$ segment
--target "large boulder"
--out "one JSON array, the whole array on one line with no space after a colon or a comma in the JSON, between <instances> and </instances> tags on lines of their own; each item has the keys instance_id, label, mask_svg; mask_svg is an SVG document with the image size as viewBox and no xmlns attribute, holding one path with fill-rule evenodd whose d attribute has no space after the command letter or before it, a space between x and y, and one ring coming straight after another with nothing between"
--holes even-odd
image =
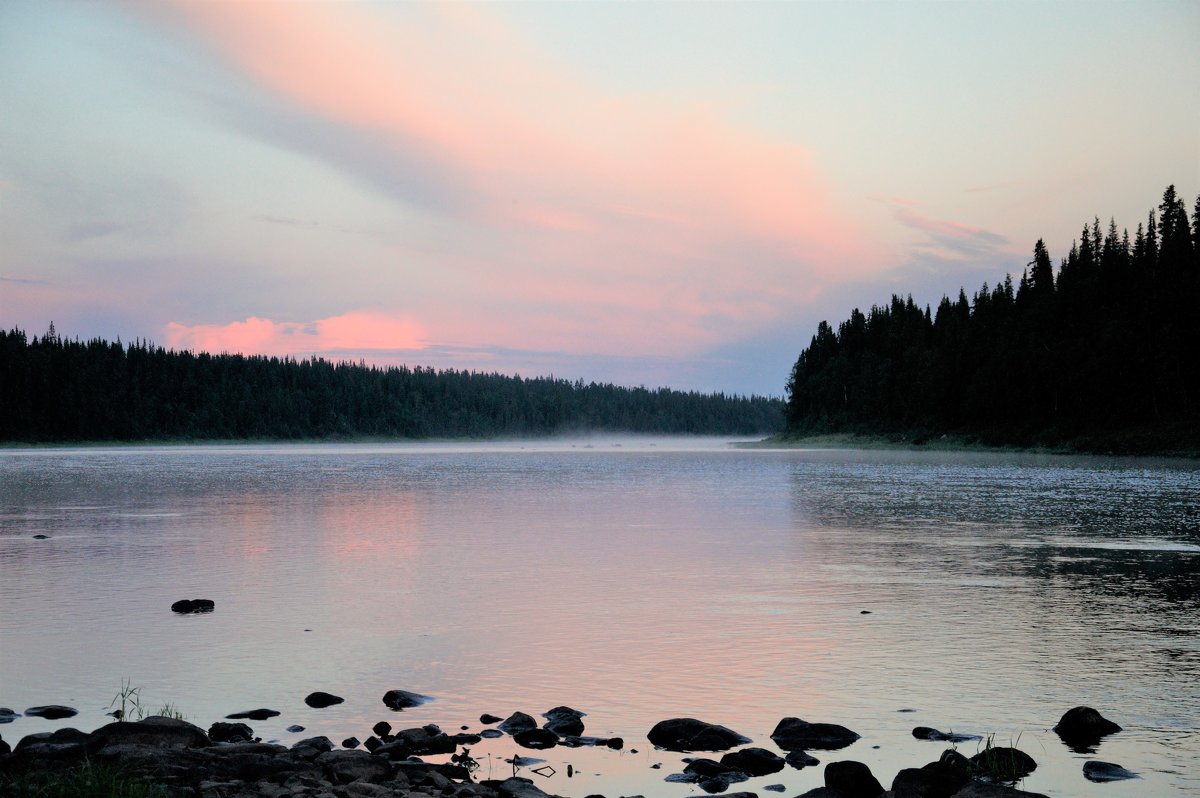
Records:
<instances>
[{"instance_id":1,"label":"large boulder","mask_svg":"<svg viewBox=\"0 0 1200 798\"><path fill-rule=\"evenodd\" d=\"M1105 782L1141 778L1138 774L1117 764L1099 761L1089 761L1084 763L1082 771L1085 778L1094 782Z\"/></svg>"},{"instance_id":2,"label":"large boulder","mask_svg":"<svg viewBox=\"0 0 1200 798\"><path fill-rule=\"evenodd\" d=\"M390 709L396 711L419 706L432 700L431 697L403 690L394 689L386 692L382 698L383 703Z\"/></svg>"},{"instance_id":3,"label":"large boulder","mask_svg":"<svg viewBox=\"0 0 1200 798\"><path fill-rule=\"evenodd\" d=\"M99 747L105 747L119 745L139 745L163 748L207 748L214 744L203 729L185 721L173 718L158 716L152 716L136 722L113 722L99 728L92 735Z\"/></svg>"},{"instance_id":4,"label":"large boulder","mask_svg":"<svg viewBox=\"0 0 1200 798\"><path fill-rule=\"evenodd\" d=\"M661 748L678 752L701 751L723 751L752 741L748 738L723 726L712 724L692 718L676 718L661 721L652 728L647 736L651 743Z\"/></svg>"},{"instance_id":5,"label":"large boulder","mask_svg":"<svg viewBox=\"0 0 1200 798\"><path fill-rule=\"evenodd\" d=\"M884 792L882 785L874 776L867 765L856 761L846 760L832 762L827 765L824 772L824 781L826 787L837 792L845 798L876 798Z\"/></svg>"},{"instance_id":6,"label":"large boulder","mask_svg":"<svg viewBox=\"0 0 1200 798\"><path fill-rule=\"evenodd\" d=\"M344 702L343 698L332 694L320 691L316 691L308 695L304 700L309 707L316 708L324 708L333 705L339 704Z\"/></svg>"},{"instance_id":7,"label":"large boulder","mask_svg":"<svg viewBox=\"0 0 1200 798\"><path fill-rule=\"evenodd\" d=\"M1012 782L1023 778L1036 769L1037 765L1033 758L1018 749L1010 747L989 747L970 758L981 774L995 782Z\"/></svg>"},{"instance_id":8,"label":"large boulder","mask_svg":"<svg viewBox=\"0 0 1200 798\"><path fill-rule=\"evenodd\" d=\"M72 717L78 714L77 710L70 707L59 705L45 705L43 706L37 706L26 709L24 715L28 717L39 717L50 720L62 719Z\"/></svg>"},{"instance_id":9,"label":"large boulder","mask_svg":"<svg viewBox=\"0 0 1200 798\"><path fill-rule=\"evenodd\" d=\"M1084 753L1099 743L1102 737L1121 731L1123 727L1103 717L1096 709L1085 706L1078 706L1067 711L1053 729L1067 745L1078 752Z\"/></svg>"},{"instance_id":10,"label":"large boulder","mask_svg":"<svg viewBox=\"0 0 1200 798\"><path fill-rule=\"evenodd\" d=\"M860 738L858 734L843 726L826 723L810 723L795 717L784 717L777 726L770 736L780 748L787 751L815 749L820 750L837 750L848 746Z\"/></svg>"},{"instance_id":11,"label":"large boulder","mask_svg":"<svg viewBox=\"0 0 1200 798\"><path fill-rule=\"evenodd\" d=\"M749 747L725 754L720 761L722 765L732 769L755 777L767 775L781 771L785 764L785 759L766 749L754 747Z\"/></svg>"}]
</instances>

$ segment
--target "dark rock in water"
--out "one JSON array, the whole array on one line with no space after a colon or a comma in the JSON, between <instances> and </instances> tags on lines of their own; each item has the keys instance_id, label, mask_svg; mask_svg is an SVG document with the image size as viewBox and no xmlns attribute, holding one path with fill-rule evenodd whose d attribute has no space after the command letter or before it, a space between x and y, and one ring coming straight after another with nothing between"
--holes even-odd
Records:
<instances>
[{"instance_id":1,"label":"dark rock in water","mask_svg":"<svg viewBox=\"0 0 1200 798\"><path fill-rule=\"evenodd\" d=\"M769 785L765 785L763 788L764 790L774 792L779 792L781 793L786 791L786 786L782 784L773 784Z\"/></svg>"},{"instance_id":2,"label":"dark rock in water","mask_svg":"<svg viewBox=\"0 0 1200 798\"><path fill-rule=\"evenodd\" d=\"M670 775L664 780L675 783L695 783L704 791L710 793L724 793L731 784L743 782L749 779L749 775L707 758L699 758L689 761L683 773Z\"/></svg>"},{"instance_id":3,"label":"dark rock in water","mask_svg":"<svg viewBox=\"0 0 1200 798\"><path fill-rule=\"evenodd\" d=\"M483 713L479 719L480 723L491 725L499 722L504 719L488 713Z\"/></svg>"},{"instance_id":4,"label":"dark rock in water","mask_svg":"<svg viewBox=\"0 0 1200 798\"><path fill-rule=\"evenodd\" d=\"M391 724L385 721L380 721L373 726L372 729L373 733L381 737L385 737L391 734L392 728Z\"/></svg>"},{"instance_id":5,"label":"dark rock in water","mask_svg":"<svg viewBox=\"0 0 1200 798\"><path fill-rule=\"evenodd\" d=\"M563 705L542 714L548 721L543 727L559 735L569 735L578 736L583 734L585 728L581 718L587 714Z\"/></svg>"},{"instance_id":6,"label":"dark rock in water","mask_svg":"<svg viewBox=\"0 0 1200 798\"><path fill-rule=\"evenodd\" d=\"M1117 764L1099 761L1087 761L1083 766L1083 775L1089 780L1095 782L1104 782L1140 778L1138 774Z\"/></svg>"},{"instance_id":7,"label":"dark rock in water","mask_svg":"<svg viewBox=\"0 0 1200 798\"><path fill-rule=\"evenodd\" d=\"M305 731L305 727L301 725L295 724L287 727L286 731L290 733L299 733Z\"/></svg>"},{"instance_id":8,"label":"dark rock in water","mask_svg":"<svg viewBox=\"0 0 1200 798\"><path fill-rule=\"evenodd\" d=\"M46 732L27 735L19 741L10 756L19 761L30 763L35 762L43 768L54 768L67 767L83 759L97 749L90 735L73 728L63 728L52 732Z\"/></svg>"},{"instance_id":9,"label":"dark rock in water","mask_svg":"<svg viewBox=\"0 0 1200 798\"><path fill-rule=\"evenodd\" d=\"M38 533L32 536L33 539L38 540L43 540L50 539L48 535Z\"/></svg>"},{"instance_id":10,"label":"dark rock in water","mask_svg":"<svg viewBox=\"0 0 1200 798\"><path fill-rule=\"evenodd\" d=\"M1007 782L1019 780L1035 770L1037 765L1034 759L1018 749L1008 747L987 748L969 759L978 768L982 775L987 776L996 781Z\"/></svg>"},{"instance_id":11,"label":"dark rock in water","mask_svg":"<svg viewBox=\"0 0 1200 798\"><path fill-rule=\"evenodd\" d=\"M21 715L10 708L4 707L0 707L0 724L6 723L10 723Z\"/></svg>"},{"instance_id":12,"label":"dark rock in water","mask_svg":"<svg viewBox=\"0 0 1200 798\"><path fill-rule=\"evenodd\" d=\"M902 708L895 711L901 713L913 713L917 711L916 709L912 708Z\"/></svg>"},{"instance_id":13,"label":"dark rock in water","mask_svg":"<svg viewBox=\"0 0 1200 798\"><path fill-rule=\"evenodd\" d=\"M343 748L348 749L355 749L361 744L359 740L355 737L351 736L352 737L345 738L341 743Z\"/></svg>"},{"instance_id":14,"label":"dark rock in water","mask_svg":"<svg viewBox=\"0 0 1200 798\"><path fill-rule=\"evenodd\" d=\"M968 781L968 777L948 768L941 768L938 763L932 763L922 768L903 768L895 777L890 789L896 798L950 798Z\"/></svg>"},{"instance_id":15,"label":"dark rock in water","mask_svg":"<svg viewBox=\"0 0 1200 798\"><path fill-rule=\"evenodd\" d=\"M623 738L619 737L613 737L604 741L604 745L613 750L621 750L624 746Z\"/></svg>"},{"instance_id":16,"label":"dark rock in water","mask_svg":"<svg viewBox=\"0 0 1200 798\"><path fill-rule=\"evenodd\" d=\"M459 734L449 735L450 740L456 744L456 746L470 745L474 745L482 741L481 735L469 733L457 733Z\"/></svg>"},{"instance_id":17,"label":"dark rock in water","mask_svg":"<svg viewBox=\"0 0 1200 798\"><path fill-rule=\"evenodd\" d=\"M431 697L418 694L403 690L394 689L386 692L381 700L386 706L394 711L399 711L408 708L419 706L432 700Z\"/></svg>"},{"instance_id":18,"label":"dark rock in water","mask_svg":"<svg viewBox=\"0 0 1200 798\"><path fill-rule=\"evenodd\" d=\"M884 792L882 785L874 776L867 765L856 761L847 760L831 762L827 765L824 772L825 787L836 791L846 798L875 798Z\"/></svg>"},{"instance_id":19,"label":"dark rock in water","mask_svg":"<svg viewBox=\"0 0 1200 798\"><path fill-rule=\"evenodd\" d=\"M185 599L174 602L171 606L171 611L182 614L205 613L214 611L215 607L215 601L208 599Z\"/></svg>"},{"instance_id":20,"label":"dark rock in water","mask_svg":"<svg viewBox=\"0 0 1200 798\"><path fill-rule=\"evenodd\" d=\"M954 743L981 740L982 736L956 733L945 733L930 727L919 726L914 728L912 732L913 737L917 739L941 742L950 742Z\"/></svg>"},{"instance_id":21,"label":"dark rock in water","mask_svg":"<svg viewBox=\"0 0 1200 798\"><path fill-rule=\"evenodd\" d=\"M767 749L752 747L725 754L720 761L722 765L755 777L767 775L781 771L785 764L785 760Z\"/></svg>"},{"instance_id":22,"label":"dark rock in water","mask_svg":"<svg viewBox=\"0 0 1200 798\"><path fill-rule=\"evenodd\" d=\"M72 717L78 714L77 710L73 708L59 705L47 705L33 707L26 709L24 715L28 717L39 717L50 720L54 720Z\"/></svg>"},{"instance_id":23,"label":"dark rock in water","mask_svg":"<svg viewBox=\"0 0 1200 798\"><path fill-rule=\"evenodd\" d=\"M513 736L513 740L522 747L541 750L556 746L558 742L558 735L548 729L533 728L517 732Z\"/></svg>"},{"instance_id":24,"label":"dark rock in water","mask_svg":"<svg viewBox=\"0 0 1200 798\"><path fill-rule=\"evenodd\" d=\"M1121 731L1123 727L1103 717L1096 709L1085 706L1078 706L1067 711L1053 729L1068 746L1080 753L1085 753L1100 742L1102 737Z\"/></svg>"},{"instance_id":25,"label":"dark rock in water","mask_svg":"<svg viewBox=\"0 0 1200 798\"><path fill-rule=\"evenodd\" d=\"M315 708L324 708L333 705L343 703L344 699L338 696L324 692L318 691L310 694L304 699L305 703L310 707Z\"/></svg>"},{"instance_id":26,"label":"dark rock in water","mask_svg":"<svg viewBox=\"0 0 1200 798\"><path fill-rule=\"evenodd\" d=\"M484 738L496 738L503 737L504 733L498 729L488 729L481 731L480 736Z\"/></svg>"},{"instance_id":27,"label":"dark rock in water","mask_svg":"<svg viewBox=\"0 0 1200 798\"><path fill-rule=\"evenodd\" d=\"M797 769L814 766L819 764L819 760L802 750L793 750L787 754L784 761L790 766Z\"/></svg>"},{"instance_id":28,"label":"dark rock in water","mask_svg":"<svg viewBox=\"0 0 1200 798\"><path fill-rule=\"evenodd\" d=\"M815 749L820 750L837 750L845 747L860 739L860 735L843 726L825 723L809 723L796 717L785 717L779 723L770 736L780 748L786 751Z\"/></svg>"},{"instance_id":29,"label":"dark rock in water","mask_svg":"<svg viewBox=\"0 0 1200 798\"><path fill-rule=\"evenodd\" d=\"M865 615L872 614L872 611L867 610L863 610L859 612L861 613L859 614Z\"/></svg>"},{"instance_id":30,"label":"dark rock in water","mask_svg":"<svg viewBox=\"0 0 1200 798\"><path fill-rule=\"evenodd\" d=\"M676 718L661 721L652 728L647 736L651 743L661 748L680 752L697 751L722 751L753 741L723 726L708 723L692 718Z\"/></svg>"},{"instance_id":31,"label":"dark rock in water","mask_svg":"<svg viewBox=\"0 0 1200 798\"><path fill-rule=\"evenodd\" d=\"M363 742L363 746L367 751L374 753L377 749L383 745L383 743L378 737L370 736L365 740Z\"/></svg>"},{"instance_id":32,"label":"dark rock in water","mask_svg":"<svg viewBox=\"0 0 1200 798\"><path fill-rule=\"evenodd\" d=\"M511 735L521 731L537 728L537 721L531 716L525 713L517 711L513 713L498 726L499 730Z\"/></svg>"},{"instance_id":33,"label":"dark rock in water","mask_svg":"<svg viewBox=\"0 0 1200 798\"><path fill-rule=\"evenodd\" d=\"M214 722L208 730L208 737L214 742L232 743L237 742L253 742L254 738L252 729L245 723L234 723Z\"/></svg>"},{"instance_id":34,"label":"dark rock in water","mask_svg":"<svg viewBox=\"0 0 1200 798\"><path fill-rule=\"evenodd\" d=\"M262 708L247 711L237 712L226 716L226 720L233 720L250 719L258 721L270 719L268 718L279 716L280 712L274 710Z\"/></svg>"}]
</instances>

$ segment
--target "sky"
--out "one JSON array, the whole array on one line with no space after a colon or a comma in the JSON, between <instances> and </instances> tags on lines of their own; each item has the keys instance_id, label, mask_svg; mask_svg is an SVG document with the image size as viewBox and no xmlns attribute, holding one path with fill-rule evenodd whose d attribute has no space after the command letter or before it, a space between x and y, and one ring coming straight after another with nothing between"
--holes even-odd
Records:
<instances>
[{"instance_id":1,"label":"sky","mask_svg":"<svg viewBox=\"0 0 1200 798\"><path fill-rule=\"evenodd\" d=\"M169 348L415 365L742 394L782 395L790 367L822 319L834 324L899 292L926 304L1021 272L1040 237L1058 262L1088 219L1134 229L1172 183L1193 207L1200 174L1200 2L487 2L86 2L0 1L0 325L41 335L52 321L65 337L147 340Z\"/></svg>"}]
</instances>

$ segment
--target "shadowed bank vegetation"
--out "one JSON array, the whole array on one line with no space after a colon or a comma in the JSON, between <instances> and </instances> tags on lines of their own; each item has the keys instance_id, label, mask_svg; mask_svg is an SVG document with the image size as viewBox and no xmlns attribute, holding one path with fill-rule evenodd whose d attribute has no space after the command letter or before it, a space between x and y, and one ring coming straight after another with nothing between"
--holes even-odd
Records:
<instances>
[{"instance_id":1,"label":"shadowed bank vegetation","mask_svg":"<svg viewBox=\"0 0 1200 798\"><path fill-rule=\"evenodd\" d=\"M95 339L84 342L58 337L52 326L44 336L29 338L22 330L0 331L0 440L13 442L124 441L208 439L302 439L335 437L444 438L539 436L590 431L671 434L761 435L778 432L783 426L783 403L779 399L640 388L418 367L381 368L315 359L301 360L170 351L141 342L126 345Z\"/></svg>"},{"instance_id":2,"label":"shadowed bank vegetation","mask_svg":"<svg viewBox=\"0 0 1200 798\"><path fill-rule=\"evenodd\" d=\"M797 360L788 382L787 438L832 433L883 435L918 443L941 434L991 445L1044 446L1133 453L1200 453L1200 199L1190 221L1185 204L1172 185L1132 238L1112 221L1103 230L1098 219L1086 225L1056 272L1043 240L1036 243L1031 261L1015 286L1011 275L992 289L986 283L970 300L961 289L956 300L944 296L935 311L898 296L864 314L857 309L835 330L824 321Z\"/></svg>"}]
</instances>

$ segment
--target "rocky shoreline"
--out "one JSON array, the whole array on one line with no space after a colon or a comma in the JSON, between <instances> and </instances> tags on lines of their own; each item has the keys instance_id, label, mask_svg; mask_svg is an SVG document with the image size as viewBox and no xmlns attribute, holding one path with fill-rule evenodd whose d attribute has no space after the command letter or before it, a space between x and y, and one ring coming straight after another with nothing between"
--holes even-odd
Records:
<instances>
[{"instance_id":1,"label":"rocky shoreline","mask_svg":"<svg viewBox=\"0 0 1200 798\"><path fill-rule=\"evenodd\" d=\"M559 746L625 749L625 739L585 737L584 713L562 705L543 713L544 723L521 711L507 717L482 714L478 733L465 728L451 734L434 725L394 730L388 721L377 722L363 742L349 736L339 746L325 736L310 736L289 746L259 740L245 720L264 720L280 713L264 708L234 713L204 729L180 719L156 716L134 721L117 720L89 733L70 728L26 735L12 748L0 738L0 793L31 796L42 779L83 767L106 766L127 780L155 786L162 798L360 798L445 796L449 798L556 798L517 773L518 767L538 761L517 756L505 761L513 766L513 775L503 779L479 778L479 763L470 751L484 740L507 735L522 749L541 750ZM751 744L752 740L728 728L693 718L670 718L657 723L644 738L657 749L688 754L723 753L719 760L702 756L684 756L682 772L667 775L664 781L697 786L706 793L723 793L730 798L758 797L759 792L727 792L732 786L778 773L786 767L800 769L821 764L809 751L836 752L859 740L858 734L843 726L785 717L770 736L783 755ZM824 786L801 793L804 798L1040 798L1011 786L1037 768L1035 760L1021 750L988 745L970 759L951 747L933 761L898 771L887 790L865 764L849 759L833 759L824 765ZM1072 751L1092 752L1103 737L1122 729L1089 707L1077 707L1064 714L1054 730ZM1113 763L1090 760L1083 766L1083 776L1093 782L1137 778L1137 774ZM383 696L384 704L393 711L422 704L429 697L394 689ZM976 738L916 726L914 738L950 743ZM61 719L75 714L68 706L31 707L23 715ZM327 693L312 693L305 700L310 707L330 706L343 699ZM23 714L0 707L0 724ZM784 785L769 783L760 788L768 793L786 792ZM678 794L679 788L662 787L661 795Z\"/></svg>"}]
</instances>

